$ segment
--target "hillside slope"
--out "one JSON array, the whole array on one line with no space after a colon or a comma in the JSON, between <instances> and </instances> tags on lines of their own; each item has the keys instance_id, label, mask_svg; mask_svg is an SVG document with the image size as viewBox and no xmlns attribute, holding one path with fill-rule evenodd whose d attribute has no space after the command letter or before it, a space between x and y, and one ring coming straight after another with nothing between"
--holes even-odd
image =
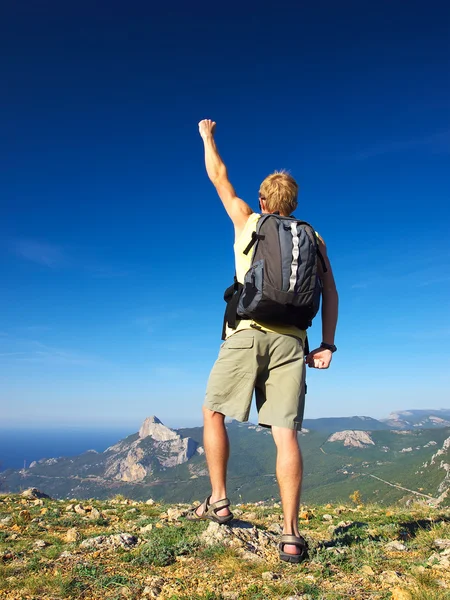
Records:
<instances>
[{"instance_id":1,"label":"hillside slope","mask_svg":"<svg viewBox=\"0 0 450 600\"><path fill-rule=\"evenodd\" d=\"M300 439L304 460L303 498L308 502L344 501L358 489L365 499L389 504L401 499L420 498L434 498L444 505L449 504L450 474L450 428L426 429L378 431L349 430L332 433L321 431L302 432ZM0 489L17 492L29 487L45 488L53 497L107 498L120 492L138 500L151 496L158 500L187 502L209 494L209 482L203 450L201 428L171 430L154 417L145 421L139 432L128 437L100 453L90 451L75 457L43 459L20 471L6 471L0 474ZM278 488L275 476L275 449L270 431L250 424L233 422L227 425L231 446L229 469L229 495L235 501L250 501L278 499Z\"/></svg>"}]
</instances>

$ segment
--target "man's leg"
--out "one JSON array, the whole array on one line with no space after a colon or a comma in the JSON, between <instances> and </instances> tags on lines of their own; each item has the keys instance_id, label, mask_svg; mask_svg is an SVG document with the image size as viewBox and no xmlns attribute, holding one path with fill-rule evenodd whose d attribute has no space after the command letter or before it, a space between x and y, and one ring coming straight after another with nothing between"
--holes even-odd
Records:
<instances>
[{"instance_id":1,"label":"man's leg","mask_svg":"<svg viewBox=\"0 0 450 600\"><path fill-rule=\"evenodd\" d=\"M221 413L213 411L203 406L204 428L204 445L211 483L212 491L210 503L213 503L227 497L226 490L226 482L227 466L229 455L229 440L224 422L225 416ZM225 516L229 514L228 508L217 511L218 516Z\"/></svg>"},{"instance_id":2,"label":"man's leg","mask_svg":"<svg viewBox=\"0 0 450 600\"><path fill-rule=\"evenodd\" d=\"M283 533L299 536L298 519L303 466L302 461L302 457L298 441L297 431L286 428L272 426L272 433L277 449L276 473L279 486L282 503L284 518L284 524ZM297 554L300 552L298 547L291 545L284 545L284 552L291 554Z\"/></svg>"}]
</instances>

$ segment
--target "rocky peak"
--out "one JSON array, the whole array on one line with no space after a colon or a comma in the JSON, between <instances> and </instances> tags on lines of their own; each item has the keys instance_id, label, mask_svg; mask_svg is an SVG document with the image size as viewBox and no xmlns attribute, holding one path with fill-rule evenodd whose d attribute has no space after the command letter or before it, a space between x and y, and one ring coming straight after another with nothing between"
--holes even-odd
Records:
<instances>
[{"instance_id":1,"label":"rocky peak","mask_svg":"<svg viewBox=\"0 0 450 600\"><path fill-rule=\"evenodd\" d=\"M105 452L108 456L106 464L105 477L126 481L140 481L153 474L155 467L164 469L185 463L194 455L198 448L198 444L193 438L183 437L178 433L165 426L157 417L152 416L145 419L138 433L138 438L132 441L128 439L122 440L113 446L109 447Z\"/></svg>"},{"instance_id":2,"label":"rocky peak","mask_svg":"<svg viewBox=\"0 0 450 600\"><path fill-rule=\"evenodd\" d=\"M343 441L345 446L355 447L359 448L363 448L375 444L371 438L369 432L362 431L356 430L345 430L333 434L328 438L327 442Z\"/></svg>"},{"instance_id":3,"label":"rocky peak","mask_svg":"<svg viewBox=\"0 0 450 600\"><path fill-rule=\"evenodd\" d=\"M143 439L150 436L156 441L167 441L176 439L180 437L179 434L165 426L156 416L150 416L145 419L139 431L139 438Z\"/></svg>"}]
</instances>

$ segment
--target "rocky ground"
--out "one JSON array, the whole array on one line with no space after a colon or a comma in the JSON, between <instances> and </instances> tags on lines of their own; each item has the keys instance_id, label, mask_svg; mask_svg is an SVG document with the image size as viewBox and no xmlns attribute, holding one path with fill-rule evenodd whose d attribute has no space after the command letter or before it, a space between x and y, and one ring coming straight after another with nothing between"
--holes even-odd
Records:
<instances>
[{"instance_id":1,"label":"rocky ground","mask_svg":"<svg viewBox=\"0 0 450 600\"><path fill-rule=\"evenodd\" d=\"M227 527L208 522L189 522L184 519L187 505L162 505L152 501L138 502L119 497L106 501L86 502L51 500L36 490L28 490L21 495L0 495L0 598L5 600L120 599L201 600L314 599L445 600L450 598L450 509L438 509L422 504L387 509L374 505L359 504L315 506L302 506L300 513L302 532L310 543L310 559L301 565L290 565L279 561L277 547L282 521L280 504L262 503L233 506L236 519Z\"/></svg>"}]
</instances>

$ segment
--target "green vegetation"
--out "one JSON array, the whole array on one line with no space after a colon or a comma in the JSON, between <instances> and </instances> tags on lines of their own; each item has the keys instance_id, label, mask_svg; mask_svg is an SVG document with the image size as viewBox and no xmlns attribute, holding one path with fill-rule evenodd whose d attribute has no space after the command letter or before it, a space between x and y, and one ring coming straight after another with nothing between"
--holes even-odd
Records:
<instances>
[{"instance_id":1,"label":"green vegetation","mask_svg":"<svg viewBox=\"0 0 450 600\"><path fill-rule=\"evenodd\" d=\"M207 522L189 522L183 516L186 505L144 504L119 496L107 501L82 502L84 514L74 513L79 501L44 500L5 495L0 497L0 580L0 599L5 600L34 599L133 600L154 596L164 600L286 599L293 596L316 600L352 600L444 600L450 596L450 508L432 508L423 502L385 507L372 503L356 504L348 499L345 504L309 505L300 508L301 530L311 546L309 560L300 565L291 565L278 561L277 545L281 511L278 503L243 504L234 508L238 518L231 527L216 528ZM95 507L102 517L90 518Z\"/></svg>"},{"instance_id":2,"label":"green vegetation","mask_svg":"<svg viewBox=\"0 0 450 600\"><path fill-rule=\"evenodd\" d=\"M350 495L358 490L363 501L389 505L398 501L440 496L439 488L447 475L440 462L450 462L449 449L432 464L430 459L450 436L450 428L422 429L399 432L387 430L377 430L370 433L373 443L363 447L348 446L341 441L329 442L330 431L312 431L299 436L305 464L303 499L307 503L347 502ZM66 498L94 498L106 500L120 493L127 497L142 501L152 497L155 501L191 502L202 499L210 492L204 455L194 454L187 463L164 469L160 467L154 453L158 451L151 438L145 438L141 443L146 453L143 464L152 466L152 474L137 483L104 477L107 462L115 456L125 458L130 444L138 439L134 434L117 445L118 454L114 455L112 450L101 454L89 452L69 460L65 459L49 464L40 464L23 474L11 471L0 474L3 489L18 491L28 487L44 488L51 496ZM271 435L267 430L233 422L227 426L232 448L229 467L229 495L234 503L278 499L279 495L275 474L275 449ZM202 442L202 428L179 430L180 434ZM77 515L71 515L66 519L72 519L75 527ZM445 505L450 503L448 496L441 501Z\"/></svg>"}]
</instances>

